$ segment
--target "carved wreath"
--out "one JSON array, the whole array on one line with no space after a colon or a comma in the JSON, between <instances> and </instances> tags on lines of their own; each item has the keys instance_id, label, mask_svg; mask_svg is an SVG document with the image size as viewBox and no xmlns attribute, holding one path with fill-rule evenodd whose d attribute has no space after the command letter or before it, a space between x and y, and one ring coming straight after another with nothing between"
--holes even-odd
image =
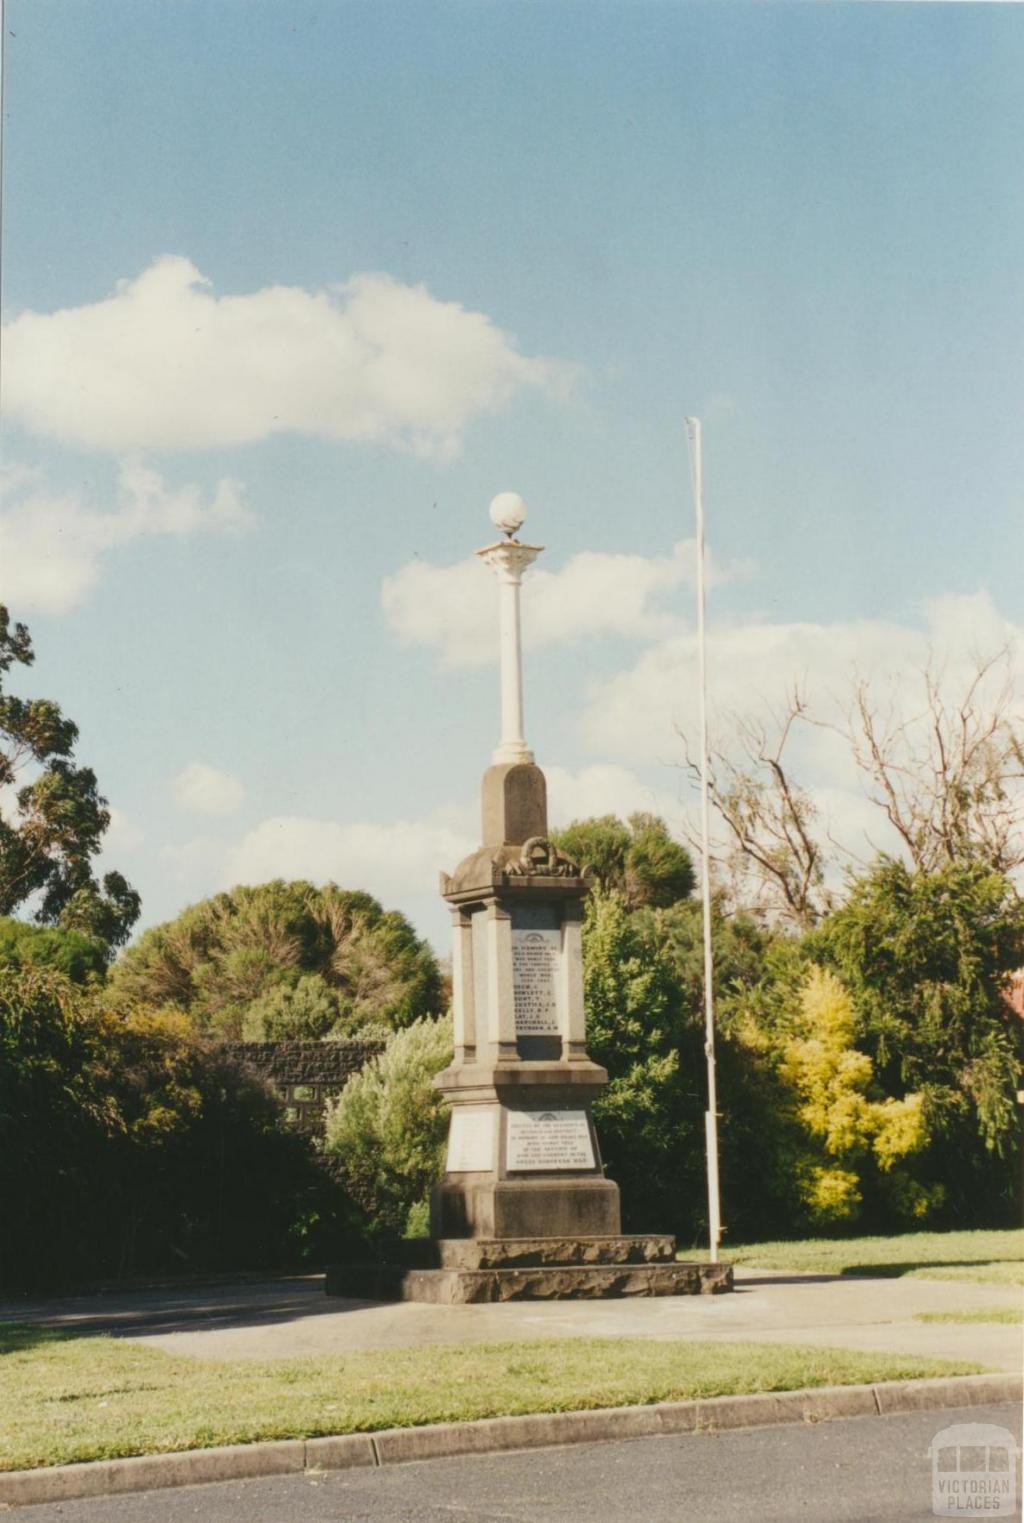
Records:
<instances>
[{"instance_id":1,"label":"carved wreath","mask_svg":"<svg viewBox=\"0 0 1024 1523\"><path fill-rule=\"evenodd\" d=\"M507 876L517 876L580 877L581 873L577 864L557 849L550 840L539 836L527 840L522 846L519 859L508 864L506 868Z\"/></svg>"}]
</instances>

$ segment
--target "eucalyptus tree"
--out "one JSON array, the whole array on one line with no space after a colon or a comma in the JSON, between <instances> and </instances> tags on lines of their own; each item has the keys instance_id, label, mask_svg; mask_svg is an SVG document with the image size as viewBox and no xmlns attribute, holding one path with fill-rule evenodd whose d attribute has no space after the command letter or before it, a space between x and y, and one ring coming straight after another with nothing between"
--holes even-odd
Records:
<instances>
[{"instance_id":1,"label":"eucalyptus tree","mask_svg":"<svg viewBox=\"0 0 1024 1523\"><path fill-rule=\"evenodd\" d=\"M119 872L111 871L98 878L93 867L111 818L106 799L100 794L94 770L77 764L72 754L78 738L78 727L49 699L20 697L4 690L4 678L13 666L32 666L35 657L27 626L11 622L7 608L0 604L0 916L30 905L38 922L80 932L102 945L109 954L127 939L140 911L139 896Z\"/></svg>"}]
</instances>

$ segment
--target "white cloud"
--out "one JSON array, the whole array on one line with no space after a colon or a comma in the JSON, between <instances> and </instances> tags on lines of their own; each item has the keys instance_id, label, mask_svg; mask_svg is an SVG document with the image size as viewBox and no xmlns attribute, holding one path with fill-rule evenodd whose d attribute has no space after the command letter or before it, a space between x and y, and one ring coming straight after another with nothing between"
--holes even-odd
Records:
<instances>
[{"instance_id":1,"label":"white cloud","mask_svg":"<svg viewBox=\"0 0 1024 1523\"><path fill-rule=\"evenodd\" d=\"M342 887L370 892L387 908L399 908L443 953L449 945L449 913L439 893L439 872L449 871L477 845L476 808L439 808L424 819L380 824L363 824L304 816L276 816L264 820L233 841L202 835L159 850L163 879L174 883L177 896L189 904L239 884L257 884L276 878L304 878L320 884L333 880Z\"/></svg>"},{"instance_id":2,"label":"white cloud","mask_svg":"<svg viewBox=\"0 0 1024 1523\"><path fill-rule=\"evenodd\" d=\"M0 821L15 827L19 822L19 812L17 800L18 786L14 783L0 784Z\"/></svg>"},{"instance_id":3,"label":"white cloud","mask_svg":"<svg viewBox=\"0 0 1024 1523\"><path fill-rule=\"evenodd\" d=\"M197 761L188 764L175 778L173 784L174 795L179 807L187 811L209 815L224 815L236 811L242 803L245 791L240 781L232 774L202 762Z\"/></svg>"},{"instance_id":4,"label":"white cloud","mask_svg":"<svg viewBox=\"0 0 1024 1523\"><path fill-rule=\"evenodd\" d=\"M440 871L450 871L476 844L469 829L460 826L458 817L444 812L422 821L399 821L384 825L348 823L300 816L273 816L253 828L228 853L221 870L221 887L262 882L276 877L308 878L316 882L335 881L341 886L363 888L387 904L436 891Z\"/></svg>"},{"instance_id":5,"label":"white cloud","mask_svg":"<svg viewBox=\"0 0 1024 1523\"><path fill-rule=\"evenodd\" d=\"M9 323L4 332L4 384L7 415L35 432L89 447L116 450L238 445L287 431L394 445L445 455L457 451L463 430L474 417L500 409L522 390L556 392L570 380L570 366L519 353L512 339L485 315L433 297L423 286L407 286L384 274L358 274L341 286L318 291L276 285L245 295L215 295L209 282L187 258L166 254L104 301L48 313L26 311Z\"/></svg>"},{"instance_id":6,"label":"white cloud","mask_svg":"<svg viewBox=\"0 0 1024 1523\"><path fill-rule=\"evenodd\" d=\"M853 682L864 676L889 697L897 710L910 714L920 702L920 674L930 661L939 663L951 690L964 681L979 654L988 654L1008 643L1021 643L1024 633L1000 615L986 594L935 599L925 605L922 626L870 620L793 624L763 622L712 626L708 638L709 692L712 726L725 735L732 715L760 715L783 704L795 683L807 694L816 713L832 719L848 704ZM693 736L698 720L697 636L691 632L675 634L647 649L633 667L594 687L582 719L588 743L605 755L632 762L673 761L680 755L679 729ZM842 766L852 781L848 751L829 731L808 732L807 747L814 751L817 771L835 781Z\"/></svg>"},{"instance_id":7,"label":"white cloud","mask_svg":"<svg viewBox=\"0 0 1024 1523\"><path fill-rule=\"evenodd\" d=\"M685 813L686 803L669 791L651 788L629 769L613 764L593 764L574 771L558 766L544 767L547 782L549 822L552 829L563 828L575 820L609 814L624 818L635 812L648 812L660 815L671 827Z\"/></svg>"},{"instance_id":8,"label":"white cloud","mask_svg":"<svg viewBox=\"0 0 1024 1523\"><path fill-rule=\"evenodd\" d=\"M224 841L208 836L200 836L179 844L166 844L159 850L163 871L162 876L171 878L182 891L187 902L192 903L213 893L220 885L220 875L226 849Z\"/></svg>"},{"instance_id":9,"label":"white cloud","mask_svg":"<svg viewBox=\"0 0 1024 1523\"><path fill-rule=\"evenodd\" d=\"M671 603L681 587L693 584L695 573L695 541L683 540L664 557L582 551L557 572L533 568L524 582L524 646L534 648L601 635L646 639L662 637L680 626L680 615ZM381 601L387 623L403 642L434 646L446 666L480 666L497 659L497 601L493 573L475 556L446 567L410 561L382 582ZM726 572L711 568L716 582L743 572L738 566Z\"/></svg>"},{"instance_id":10,"label":"white cloud","mask_svg":"<svg viewBox=\"0 0 1024 1523\"><path fill-rule=\"evenodd\" d=\"M12 505L0 512L0 597L19 609L61 614L79 605L97 583L107 553L144 536L184 536L201 532L235 532L248 526L252 519L240 484L227 478L220 481L208 501L196 484L171 489L158 473L133 460L121 464L113 506L103 511L88 503L78 490L58 491L47 489L36 472L16 467L5 483Z\"/></svg>"},{"instance_id":11,"label":"white cloud","mask_svg":"<svg viewBox=\"0 0 1024 1523\"><path fill-rule=\"evenodd\" d=\"M120 852L130 852L138 848L145 841L145 835L142 829L121 810L113 806L108 806L110 824L103 838L103 855L115 855Z\"/></svg>"}]
</instances>

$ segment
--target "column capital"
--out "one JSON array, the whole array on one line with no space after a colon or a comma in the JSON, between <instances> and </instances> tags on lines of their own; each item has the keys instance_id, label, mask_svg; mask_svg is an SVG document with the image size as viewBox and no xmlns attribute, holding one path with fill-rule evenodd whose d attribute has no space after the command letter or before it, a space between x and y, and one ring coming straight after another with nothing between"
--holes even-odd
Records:
<instances>
[{"instance_id":1,"label":"column capital","mask_svg":"<svg viewBox=\"0 0 1024 1523\"><path fill-rule=\"evenodd\" d=\"M476 553L494 570L500 581L520 585L524 573L545 547L527 545L515 540L506 539L481 548Z\"/></svg>"}]
</instances>

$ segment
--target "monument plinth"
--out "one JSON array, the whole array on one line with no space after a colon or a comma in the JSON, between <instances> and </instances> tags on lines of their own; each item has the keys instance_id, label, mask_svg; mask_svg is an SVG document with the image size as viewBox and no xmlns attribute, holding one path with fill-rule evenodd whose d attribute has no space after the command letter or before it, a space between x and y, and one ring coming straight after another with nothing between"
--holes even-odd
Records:
<instances>
[{"instance_id":1,"label":"monument plinth","mask_svg":"<svg viewBox=\"0 0 1024 1523\"><path fill-rule=\"evenodd\" d=\"M436 1237L557 1237L617 1235L620 1230L619 1188L604 1177L591 1112L593 1097L607 1081L606 1071L588 1059L585 1042L581 939L582 905L589 884L578 866L557 850L547 837L545 777L533 763L498 763L485 772L482 789L483 846L441 879L441 892L453 909L453 1004L455 1051L452 1065L434 1079L452 1110L445 1178L432 1195L431 1227Z\"/></svg>"},{"instance_id":2,"label":"monument plinth","mask_svg":"<svg viewBox=\"0 0 1024 1523\"><path fill-rule=\"evenodd\" d=\"M441 879L441 893L453 911L453 1063L433 1080L451 1109L445 1175L431 1194L431 1239L397 1246L392 1264L332 1269L328 1274L328 1293L451 1302L585 1296L660 1295L731 1289L730 1266L676 1264L671 1236L622 1236L618 1186L604 1175L591 1107L608 1074L586 1054L581 929L589 874L549 840L545 779L524 739L519 594L523 574L542 549L516 540L526 510L516 494L503 494L492 503L491 517L507 538L478 552L499 577L502 737L482 781L481 846Z\"/></svg>"}]
</instances>

